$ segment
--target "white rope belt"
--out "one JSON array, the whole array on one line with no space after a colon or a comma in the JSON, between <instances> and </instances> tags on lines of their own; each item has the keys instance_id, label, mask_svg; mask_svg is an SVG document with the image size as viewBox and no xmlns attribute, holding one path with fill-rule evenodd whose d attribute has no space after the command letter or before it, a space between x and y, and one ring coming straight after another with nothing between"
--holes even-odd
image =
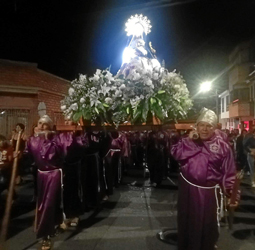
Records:
<instances>
[{"instance_id":1,"label":"white rope belt","mask_svg":"<svg viewBox=\"0 0 255 250\"><path fill-rule=\"evenodd\" d=\"M118 149L109 149L109 150L105 156L106 157L111 151L111 153L114 152L120 152L122 150Z\"/></svg>"},{"instance_id":2,"label":"white rope belt","mask_svg":"<svg viewBox=\"0 0 255 250\"><path fill-rule=\"evenodd\" d=\"M219 185L219 184L214 185L216 186L208 187L200 186L192 183L185 178L182 173L180 173L181 177L189 184L198 188L205 189L215 189L215 194L217 209L216 213L217 215L217 222L219 232L220 230L220 221L223 216L223 194L221 189ZM217 189L219 189L221 199L221 203L219 206L219 202L217 194Z\"/></svg>"},{"instance_id":3,"label":"white rope belt","mask_svg":"<svg viewBox=\"0 0 255 250\"><path fill-rule=\"evenodd\" d=\"M56 171L61 171L62 173L62 169L60 168L55 168L57 169L47 170L42 170L38 169L37 168L38 172L44 173L48 173Z\"/></svg>"}]
</instances>

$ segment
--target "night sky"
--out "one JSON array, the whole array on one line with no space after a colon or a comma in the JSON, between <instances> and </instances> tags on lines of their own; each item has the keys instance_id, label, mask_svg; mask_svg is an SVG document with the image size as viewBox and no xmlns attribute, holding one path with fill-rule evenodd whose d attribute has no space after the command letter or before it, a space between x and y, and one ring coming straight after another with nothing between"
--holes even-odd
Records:
<instances>
[{"instance_id":1,"label":"night sky","mask_svg":"<svg viewBox=\"0 0 255 250\"><path fill-rule=\"evenodd\" d=\"M201 81L213 78L221 73L227 66L229 54L239 42L248 40L254 36L255 24L255 0L243 0L239 1L231 0L204 0L200 1L190 0L169 1L165 0L152 1L144 0L106 0L102 1L96 0L91 1L87 0L50 0L39 1L33 0L0 0L0 7L1 20L0 25L0 58L19 61L38 63L38 68L72 81L79 73L91 75L98 69L104 69L111 66L111 72L115 74L121 65L122 53L128 41L125 30L125 23L130 16L136 14L143 14L151 20L152 26L151 33L147 36L146 41L151 41L153 46L157 51L157 56L160 62L164 59L167 70L176 70L184 76L190 90L194 92ZM226 84L226 74L214 83L223 91Z\"/></svg>"}]
</instances>

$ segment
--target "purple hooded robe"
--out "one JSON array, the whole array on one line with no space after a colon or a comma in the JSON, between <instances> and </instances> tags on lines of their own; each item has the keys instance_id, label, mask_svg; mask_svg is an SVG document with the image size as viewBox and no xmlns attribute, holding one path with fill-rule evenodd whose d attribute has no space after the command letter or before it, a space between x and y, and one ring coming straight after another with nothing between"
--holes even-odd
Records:
<instances>
[{"instance_id":1,"label":"purple hooded robe","mask_svg":"<svg viewBox=\"0 0 255 250\"><path fill-rule=\"evenodd\" d=\"M213 250L219 236L217 222L217 201L215 193L215 188L206 189L200 187L212 187L218 184L227 196L234 185L236 169L233 156L230 147L221 137L214 134L208 141L194 140L187 138L182 139L171 147L171 152L174 158L179 161L181 174L179 178L178 211L178 250ZM217 199L220 203L220 198Z\"/></svg>"},{"instance_id":2,"label":"purple hooded robe","mask_svg":"<svg viewBox=\"0 0 255 250\"><path fill-rule=\"evenodd\" d=\"M64 175L63 180L63 194L64 212L67 218L73 218L78 217L82 212L81 203L82 205L82 195L81 174L81 164L83 156L85 152L85 148L82 143L82 137L79 132L72 133L74 132L63 132L59 134L59 140L62 146L64 154L64 162L63 171Z\"/></svg>"},{"instance_id":3,"label":"purple hooded robe","mask_svg":"<svg viewBox=\"0 0 255 250\"><path fill-rule=\"evenodd\" d=\"M62 146L63 152L65 157L67 154L67 148L72 144L73 140L73 132L69 132L70 131L66 132L63 132L59 134L59 141Z\"/></svg>"},{"instance_id":4,"label":"purple hooded robe","mask_svg":"<svg viewBox=\"0 0 255 250\"><path fill-rule=\"evenodd\" d=\"M63 220L62 201L62 170L61 170L63 158L62 155L62 149L56 136L55 136L50 140L44 138L44 136L39 136L37 137L30 137L27 144L27 151L33 155L34 159L36 165L38 170L37 177L37 187L38 191L37 202L37 221L36 225L37 231L37 238L44 237L55 234L55 226L61 224Z\"/></svg>"}]
</instances>

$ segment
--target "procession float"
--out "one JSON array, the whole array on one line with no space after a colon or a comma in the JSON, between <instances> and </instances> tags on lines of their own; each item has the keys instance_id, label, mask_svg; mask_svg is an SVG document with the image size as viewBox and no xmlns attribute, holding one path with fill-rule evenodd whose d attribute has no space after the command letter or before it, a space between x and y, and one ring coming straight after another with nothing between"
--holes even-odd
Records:
<instances>
[{"instance_id":1,"label":"procession float","mask_svg":"<svg viewBox=\"0 0 255 250\"><path fill-rule=\"evenodd\" d=\"M185 118L189 110L192 106L192 101L189 95L188 88L182 75L175 70L169 72L166 68L163 60L161 64L156 55L156 51L152 46L151 41L146 45L145 38L151 31L152 26L146 16L136 14L128 19L125 30L129 39L128 45L123 52L123 59L122 64L116 75L111 74L110 68L102 70L98 68L93 76L88 76L85 74L80 74L78 78L73 80L66 96L61 102L61 109L66 119L84 127L89 126L109 127L120 130L124 128L131 130L135 127L136 130L141 126L160 126L172 123L176 123L177 120ZM142 127L143 131L147 127ZM63 125L62 129L66 128Z\"/></svg>"}]
</instances>

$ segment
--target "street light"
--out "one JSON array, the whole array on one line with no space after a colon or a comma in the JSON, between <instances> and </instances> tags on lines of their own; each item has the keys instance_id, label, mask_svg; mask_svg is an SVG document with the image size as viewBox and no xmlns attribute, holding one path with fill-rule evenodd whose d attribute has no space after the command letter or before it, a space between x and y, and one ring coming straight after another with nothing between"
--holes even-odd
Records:
<instances>
[{"instance_id":1,"label":"street light","mask_svg":"<svg viewBox=\"0 0 255 250\"><path fill-rule=\"evenodd\" d=\"M211 86L212 82L208 81L204 81L206 82L202 82L200 86L200 92L206 92L211 90Z\"/></svg>"},{"instance_id":2,"label":"street light","mask_svg":"<svg viewBox=\"0 0 255 250\"><path fill-rule=\"evenodd\" d=\"M200 85L200 91L198 92L206 92L210 91L212 86L212 82L210 81L204 81L206 82L202 82ZM217 121L219 118L218 103L218 91L219 90L215 89L216 103L216 109Z\"/></svg>"}]
</instances>

